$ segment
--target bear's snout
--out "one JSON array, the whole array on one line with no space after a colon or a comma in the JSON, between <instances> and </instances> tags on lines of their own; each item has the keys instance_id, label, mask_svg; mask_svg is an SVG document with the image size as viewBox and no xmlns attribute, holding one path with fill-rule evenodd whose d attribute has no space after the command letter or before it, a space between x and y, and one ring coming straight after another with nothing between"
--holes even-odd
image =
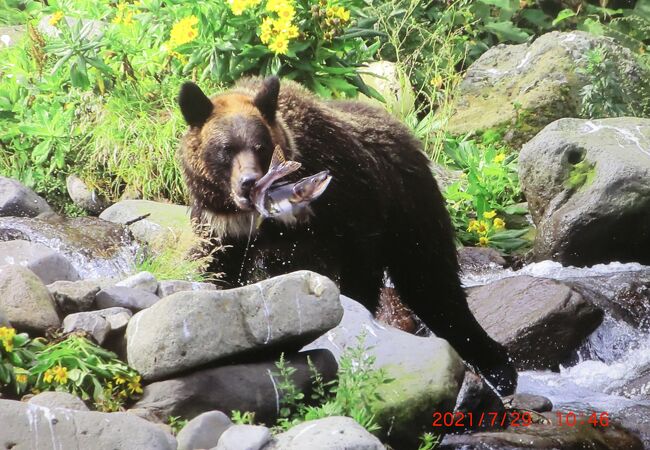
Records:
<instances>
[{"instance_id":1,"label":"bear's snout","mask_svg":"<svg viewBox=\"0 0 650 450\"><path fill-rule=\"evenodd\" d=\"M231 176L231 187L233 199L237 207L243 210L250 210L253 206L250 197L251 191L256 182L261 178L262 174L256 159L254 155L250 152L242 152L234 158Z\"/></svg>"}]
</instances>

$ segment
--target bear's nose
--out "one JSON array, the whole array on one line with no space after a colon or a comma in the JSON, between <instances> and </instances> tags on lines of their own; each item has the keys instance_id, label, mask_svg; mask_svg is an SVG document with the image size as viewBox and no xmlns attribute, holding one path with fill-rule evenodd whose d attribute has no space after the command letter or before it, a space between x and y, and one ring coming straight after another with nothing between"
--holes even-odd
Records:
<instances>
[{"instance_id":1,"label":"bear's nose","mask_svg":"<svg viewBox=\"0 0 650 450\"><path fill-rule=\"evenodd\" d=\"M241 191L243 195L243 196L248 197L252 188L256 182L258 178L254 175L243 175L240 179L240 183L239 181Z\"/></svg>"}]
</instances>

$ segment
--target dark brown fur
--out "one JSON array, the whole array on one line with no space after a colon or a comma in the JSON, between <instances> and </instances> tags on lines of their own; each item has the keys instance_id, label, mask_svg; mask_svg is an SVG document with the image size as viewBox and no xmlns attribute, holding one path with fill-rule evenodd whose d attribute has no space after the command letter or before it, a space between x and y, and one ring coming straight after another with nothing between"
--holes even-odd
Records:
<instances>
[{"instance_id":1,"label":"dark brown fur","mask_svg":"<svg viewBox=\"0 0 650 450\"><path fill-rule=\"evenodd\" d=\"M224 244L231 246L219 259L214 270L223 270L232 286L254 281L256 267L264 267L265 273L277 274L303 268L318 271L339 281L342 293L361 302L372 311L376 307L384 272L388 272L401 298L437 335L448 340L465 360L474 365L504 393L511 393L516 383L516 375L503 347L490 339L471 314L458 277L458 266L452 228L442 197L420 145L407 128L381 109L355 101L321 101L296 83L283 81L277 97L277 79L244 79L232 90L212 98L212 112L207 100L196 94L195 86L184 87L179 98L183 112L191 126L183 141L181 152L185 176L191 195L193 217L211 223ZM325 193L312 204L313 215L309 221L292 228L268 220L256 231L252 226L254 213L232 201L231 183L233 155L253 151L260 171L265 173L275 144L281 146L288 158L299 161L303 167L295 174L295 179L327 169L334 178ZM209 110L209 115L195 112Z\"/></svg>"}]
</instances>

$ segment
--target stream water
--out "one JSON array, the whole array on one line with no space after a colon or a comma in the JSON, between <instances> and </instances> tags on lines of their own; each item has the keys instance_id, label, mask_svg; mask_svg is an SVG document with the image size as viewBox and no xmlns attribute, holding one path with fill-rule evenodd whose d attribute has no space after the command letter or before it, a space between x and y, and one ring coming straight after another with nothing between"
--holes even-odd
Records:
<instances>
[{"instance_id":1,"label":"stream water","mask_svg":"<svg viewBox=\"0 0 650 450\"><path fill-rule=\"evenodd\" d=\"M650 330L646 325L636 326L606 314L603 322L595 332L591 334L577 351L573 362L561 367L559 372L543 371L528 371L520 372L518 391L545 396L551 400L556 410L607 412L610 418L640 432L647 448L650 448L650 382ZM650 267L632 263L625 264L613 263L585 268L563 267L558 263L546 261L526 266L517 271L499 269L469 276L463 280L466 286L482 285L498 279L519 275L525 275L563 280L611 277L621 273L642 274L650 274ZM618 299L610 297L613 302ZM649 299L647 292L644 298Z\"/></svg>"}]
</instances>

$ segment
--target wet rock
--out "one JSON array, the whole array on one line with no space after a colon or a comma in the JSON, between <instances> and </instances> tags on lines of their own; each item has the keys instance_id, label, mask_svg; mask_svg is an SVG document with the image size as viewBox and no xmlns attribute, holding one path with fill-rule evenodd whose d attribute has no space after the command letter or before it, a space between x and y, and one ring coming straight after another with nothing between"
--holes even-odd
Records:
<instances>
[{"instance_id":1,"label":"wet rock","mask_svg":"<svg viewBox=\"0 0 650 450\"><path fill-rule=\"evenodd\" d=\"M40 244L57 251L68 259L82 278L113 277L122 275L131 271L137 248L133 238L125 227L92 217L63 218L59 216L45 215L38 218L30 218L0 217L0 241L21 239Z\"/></svg>"},{"instance_id":2,"label":"wet rock","mask_svg":"<svg viewBox=\"0 0 650 450\"><path fill-rule=\"evenodd\" d=\"M57 392L51 391L49 392L43 392L34 396L29 399L28 403L52 409L55 408L59 408L82 411L90 411L86 405L81 399L76 396L66 392Z\"/></svg>"},{"instance_id":3,"label":"wet rock","mask_svg":"<svg viewBox=\"0 0 650 450\"><path fill-rule=\"evenodd\" d=\"M187 423L177 435L178 446L178 450L185 450L208 449L216 446L220 438L225 431L234 425L230 420L222 411L209 411L199 415Z\"/></svg>"},{"instance_id":4,"label":"wet rock","mask_svg":"<svg viewBox=\"0 0 650 450\"><path fill-rule=\"evenodd\" d=\"M88 187L80 178L75 175L69 175L66 180L66 185L68 193L74 204L78 206L94 216L98 215L109 206L108 201L97 193L98 192Z\"/></svg>"},{"instance_id":5,"label":"wet rock","mask_svg":"<svg viewBox=\"0 0 650 450\"><path fill-rule=\"evenodd\" d=\"M485 247L462 247L458 252L458 258L461 270L464 274L473 273L478 273L505 267L506 261L496 249Z\"/></svg>"},{"instance_id":6,"label":"wet rock","mask_svg":"<svg viewBox=\"0 0 650 450\"><path fill-rule=\"evenodd\" d=\"M68 315L63 322L63 332L68 333L77 330L83 330L90 334L99 345L103 344L110 330L110 326L104 318L94 312L82 312Z\"/></svg>"},{"instance_id":7,"label":"wet rock","mask_svg":"<svg viewBox=\"0 0 650 450\"><path fill-rule=\"evenodd\" d=\"M29 242L22 240L16 240L7 242L0 242L0 264L19 265L24 267L30 270L41 279L43 283L48 284L61 280L74 281L79 279L79 275L75 269L65 257L43 245Z\"/></svg>"},{"instance_id":8,"label":"wet rock","mask_svg":"<svg viewBox=\"0 0 650 450\"><path fill-rule=\"evenodd\" d=\"M559 425L555 413L543 413L550 423L535 423L529 426L510 427L502 431L493 431L459 435L446 435L439 449L444 450L485 450L495 448L501 450L539 449L569 450L588 449L617 450L643 450L643 445L639 438L619 425L612 423L605 427L594 427L589 424L579 424L575 426Z\"/></svg>"},{"instance_id":9,"label":"wet rock","mask_svg":"<svg viewBox=\"0 0 650 450\"><path fill-rule=\"evenodd\" d=\"M158 286L157 295L162 298L175 293L185 291L216 290L216 286L212 283L198 282L194 282L179 280L166 280L158 282Z\"/></svg>"},{"instance_id":10,"label":"wet rock","mask_svg":"<svg viewBox=\"0 0 650 450\"><path fill-rule=\"evenodd\" d=\"M189 215L189 207L143 200L123 200L113 205L100 214L100 218L111 222L123 224L149 214L147 217L128 226L138 240L148 243L154 243L160 236L164 236L170 230L192 232Z\"/></svg>"},{"instance_id":11,"label":"wet rock","mask_svg":"<svg viewBox=\"0 0 650 450\"><path fill-rule=\"evenodd\" d=\"M274 355L263 358L259 357L255 362L239 363L212 368L203 369L172 379L152 383L144 387L143 397L133 406L132 412L154 421L165 422L170 415L191 419L202 413L215 410L224 411L240 410L254 412L256 421L263 423L275 423L279 410L279 402L277 384L280 380L274 375L277 371L276 362L280 355ZM284 355L288 365L296 369L291 378L297 389L305 394L305 398L309 400L312 390L312 386L307 358L309 357L326 382L336 378L337 364L330 352L323 350Z\"/></svg>"},{"instance_id":12,"label":"wet rock","mask_svg":"<svg viewBox=\"0 0 650 450\"><path fill-rule=\"evenodd\" d=\"M296 348L337 325L342 315L338 288L331 280L310 271L299 271L232 290L179 292L165 298L134 316L127 329L127 351L129 364L141 373L144 379L151 380L159 379L235 355L269 347L288 346Z\"/></svg>"},{"instance_id":13,"label":"wet rock","mask_svg":"<svg viewBox=\"0 0 650 450\"><path fill-rule=\"evenodd\" d=\"M100 290L100 286L98 282L93 280L82 280L78 281L57 281L47 286L48 289L57 303L62 313L69 314L92 310L95 305L95 296Z\"/></svg>"},{"instance_id":14,"label":"wet rock","mask_svg":"<svg viewBox=\"0 0 650 450\"><path fill-rule=\"evenodd\" d=\"M18 330L31 332L41 335L50 327L58 327L61 323L56 309L56 305L47 288L35 274L25 267L14 265L0 266L0 308L9 322Z\"/></svg>"},{"instance_id":15,"label":"wet rock","mask_svg":"<svg viewBox=\"0 0 650 450\"><path fill-rule=\"evenodd\" d=\"M587 302L579 293L562 283L554 280L522 276L518 276L499 280L484 286L470 289L468 293L468 303L477 320L493 339L506 346L518 369L533 369L554 368L568 357L591 332L595 330L602 321L603 315L601 310Z\"/></svg>"},{"instance_id":16,"label":"wet rock","mask_svg":"<svg viewBox=\"0 0 650 450\"><path fill-rule=\"evenodd\" d=\"M305 422L275 436L273 440L263 449L268 450L329 450L334 449L357 450L385 450L384 446L379 439L371 434L351 418L334 416L316 420Z\"/></svg>"},{"instance_id":17,"label":"wet rock","mask_svg":"<svg viewBox=\"0 0 650 450\"><path fill-rule=\"evenodd\" d=\"M469 370L465 371L465 377L457 398L455 411L466 413L471 413L475 417L479 417L483 413L487 414L491 412L501 413L505 410L504 405L500 398L491 387L490 388L482 378ZM489 422L481 423L475 423L473 420L471 427L469 421L462 421L467 426L463 429L478 428L489 428ZM454 427L454 432L462 431L458 427Z\"/></svg>"},{"instance_id":18,"label":"wet rock","mask_svg":"<svg viewBox=\"0 0 650 450\"><path fill-rule=\"evenodd\" d=\"M615 416L617 421L621 423L625 428L637 434L641 439L646 450L650 448L650 405L646 404L639 404L637 405L631 406L616 412Z\"/></svg>"},{"instance_id":19,"label":"wet rock","mask_svg":"<svg viewBox=\"0 0 650 450\"><path fill-rule=\"evenodd\" d=\"M150 292L145 291L133 288L117 286L113 286L100 290L96 296L96 303L99 308L123 307L135 312L149 308L158 302L160 298Z\"/></svg>"},{"instance_id":20,"label":"wet rock","mask_svg":"<svg viewBox=\"0 0 650 450\"><path fill-rule=\"evenodd\" d=\"M414 444L423 431L430 431L431 425L430 417L433 411L445 412L453 410L465 374L465 366L460 358L447 341L434 337L418 337L381 324L374 320L369 311L353 300L341 295L341 302L344 308L344 314L340 324L309 345L305 349L321 348L330 350L338 360L346 348L359 346L357 336L365 334L364 346L368 349L367 353L376 356L375 367L385 369L392 382L382 385L376 392L383 398L374 405L377 420L384 430L391 430L389 443L394 442L396 446L403 447L405 443Z\"/></svg>"},{"instance_id":21,"label":"wet rock","mask_svg":"<svg viewBox=\"0 0 650 450\"><path fill-rule=\"evenodd\" d=\"M581 90L590 81L576 70L586 68L588 63L587 52L599 45L609 50L608 58L617 74L636 94L632 107L640 111L648 107L647 100L648 87L646 81L650 74L634 57L631 51L609 38L579 31L546 33L531 43L515 45L498 45L491 48L469 67L461 85L454 112L448 123L448 130L455 134L473 133L481 130L496 129L503 130L514 146L527 141L545 126L557 119L565 117L579 117L582 97Z\"/></svg>"},{"instance_id":22,"label":"wet rock","mask_svg":"<svg viewBox=\"0 0 650 450\"><path fill-rule=\"evenodd\" d=\"M122 287L137 289L155 294L158 289L158 282L154 276L150 272L143 271L119 281L115 286Z\"/></svg>"},{"instance_id":23,"label":"wet rock","mask_svg":"<svg viewBox=\"0 0 650 450\"><path fill-rule=\"evenodd\" d=\"M154 424L128 413L102 413L43 407L35 404L0 399L0 421L3 425L0 429L0 441L5 447L17 450L27 450L45 448L68 449L119 450L176 450L176 442L174 438Z\"/></svg>"},{"instance_id":24,"label":"wet rock","mask_svg":"<svg viewBox=\"0 0 650 450\"><path fill-rule=\"evenodd\" d=\"M271 439L271 432L266 426L242 425L234 425L226 430L220 438L217 446L212 450L261 450Z\"/></svg>"},{"instance_id":25,"label":"wet rock","mask_svg":"<svg viewBox=\"0 0 650 450\"><path fill-rule=\"evenodd\" d=\"M51 208L44 199L39 196L34 192L16 180L0 176L0 216L34 217L45 212L52 212Z\"/></svg>"},{"instance_id":26,"label":"wet rock","mask_svg":"<svg viewBox=\"0 0 650 450\"><path fill-rule=\"evenodd\" d=\"M543 396L524 393L520 393L503 398L504 402L509 408L518 409L530 410L538 412L547 412L553 410L553 405L550 399Z\"/></svg>"},{"instance_id":27,"label":"wet rock","mask_svg":"<svg viewBox=\"0 0 650 450\"><path fill-rule=\"evenodd\" d=\"M612 261L650 263L650 253L645 249L650 248L650 161L647 150L650 146L650 119L614 118L597 120L562 119L550 124L522 148L519 161L519 175L537 231L534 249L536 260L551 259L570 265L583 266Z\"/></svg>"}]
</instances>

